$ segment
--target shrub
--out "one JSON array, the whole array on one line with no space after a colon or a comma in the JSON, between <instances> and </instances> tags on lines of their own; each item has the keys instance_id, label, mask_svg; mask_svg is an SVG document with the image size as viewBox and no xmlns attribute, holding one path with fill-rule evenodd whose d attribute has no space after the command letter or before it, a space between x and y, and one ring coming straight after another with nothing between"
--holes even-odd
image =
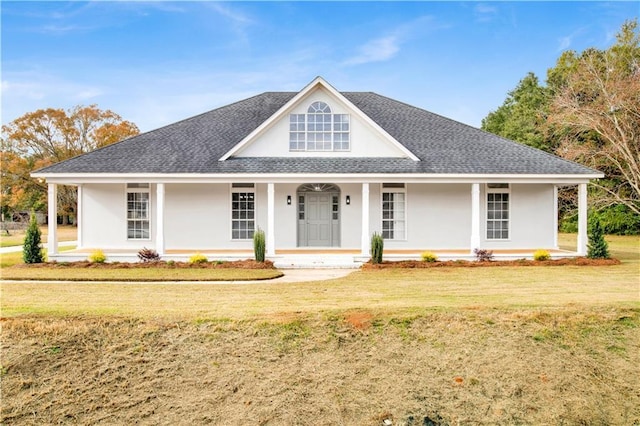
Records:
<instances>
[{"instance_id":1,"label":"shrub","mask_svg":"<svg viewBox=\"0 0 640 426\"><path fill-rule=\"evenodd\" d=\"M608 250L608 245L605 240L603 231L598 216L593 216L589 219L588 228L588 238L589 240L587 257L593 259L599 258L606 259L610 258Z\"/></svg>"},{"instance_id":2,"label":"shrub","mask_svg":"<svg viewBox=\"0 0 640 426\"><path fill-rule=\"evenodd\" d=\"M167 266L168 266L172 268L175 267L175 261L173 260L169 260L166 262Z\"/></svg>"},{"instance_id":3,"label":"shrub","mask_svg":"<svg viewBox=\"0 0 640 426\"><path fill-rule=\"evenodd\" d=\"M150 249L144 247L140 250L139 250L137 255L140 261L144 263L151 262L156 262L160 260L160 256L157 252L156 250Z\"/></svg>"},{"instance_id":4,"label":"shrub","mask_svg":"<svg viewBox=\"0 0 640 426\"><path fill-rule=\"evenodd\" d=\"M378 233L374 232L371 238L371 260L373 264L377 264L382 263L383 258L384 240L382 236Z\"/></svg>"},{"instance_id":5,"label":"shrub","mask_svg":"<svg viewBox=\"0 0 640 426\"><path fill-rule=\"evenodd\" d=\"M549 260L551 256L548 250L540 249L536 250L533 254L533 259L537 261L544 261Z\"/></svg>"},{"instance_id":6,"label":"shrub","mask_svg":"<svg viewBox=\"0 0 640 426\"><path fill-rule=\"evenodd\" d=\"M255 260L258 262L264 262L265 260L266 244L266 240L264 231L259 228L254 233L253 239L254 251Z\"/></svg>"},{"instance_id":7,"label":"shrub","mask_svg":"<svg viewBox=\"0 0 640 426\"><path fill-rule=\"evenodd\" d=\"M437 261L438 259L437 255L435 253L428 251L426 251L421 254L422 261L432 263Z\"/></svg>"},{"instance_id":8,"label":"shrub","mask_svg":"<svg viewBox=\"0 0 640 426\"><path fill-rule=\"evenodd\" d=\"M43 252L41 246L41 232L38 226L35 214L36 213L32 212L29 226L27 229L23 245L23 260L25 264L42 263L44 259Z\"/></svg>"},{"instance_id":9,"label":"shrub","mask_svg":"<svg viewBox=\"0 0 640 426\"><path fill-rule=\"evenodd\" d=\"M92 263L105 263L107 259L107 257L103 251L99 249L95 250L89 255L88 260Z\"/></svg>"},{"instance_id":10,"label":"shrub","mask_svg":"<svg viewBox=\"0 0 640 426\"><path fill-rule=\"evenodd\" d=\"M491 250L475 248L474 251L474 255L476 256L476 260L482 262L488 262L493 260L493 251Z\"/></svg>"},{"instance_id":11,"label":"shrub","mask_svg":"<svg viewBox=\"0 0 640 426\"><path fill-rule=\"evenodd\" d=\"M189 263L194 264L198 264L205 263L209 260L208 259L204 254L203 256L200 252L196 253L189 258Z\"/></svg>"}]
</instances>

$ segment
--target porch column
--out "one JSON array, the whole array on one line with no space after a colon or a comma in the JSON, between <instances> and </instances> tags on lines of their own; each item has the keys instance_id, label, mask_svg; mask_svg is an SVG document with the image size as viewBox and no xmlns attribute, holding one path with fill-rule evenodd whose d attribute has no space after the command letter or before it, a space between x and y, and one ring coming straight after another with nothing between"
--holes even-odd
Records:
<instances>
[{"instance_id":1,"label":"porch column","mask_svg":"<svg viewBox=\"0 0 640 426\"><path fill-rule=\"evenodd\" d=\"M266 256L275 256L275 189L273 183L268 183L267 188L267 222L266 245Z\"/></svg>"},{"instance_id":2,"label":"porch column","mask_svg":"<svg viewBox=\"0 0 640 426\"><path fill-rule=\"evenodd\" d=\"M553 189L553 229L554 235L553 242L553 246L555 249L559 249L558 240L558 186L554 184Z\"/></svg>"},{"instance_id":3,"label":"porch column","mask_svg":"<svg viewBox=\"0 0 640 426\"><path fill-rule=\"evenodd\" d=\"M361 226L362 224L361 233L361 253L364 257L369 255L369 247L370 243L369 239L369 230L370 226L369 219L369 183L362 183L362 211Z\"/></svg>"},{"instance_id":4,"label":"porch column","mask_svg":"<svg viewBox=\"0 0 640 426\"><path fill-rule=\"evenodd\" d=\"M164 226L165 195L165 183L158 183L156 186L157 208L156 219L156 249L157 253L161 256L165 254Z\"/></svg>"},{"instance_id":5,"label":"porch column","mask_svg":"<svg viewBox=\"0 0 640 426\"><path fill-rule=\"evenodd\" d=\"M57 228L57 185L49 182L48 187L48 234L47 247L49 256L54 255L58 253Z\"/></svg>"},{"instance_id":6,"label":"porch column","mask_svg":"<svg viewBox=\"0 0 640 426\"><path fill-rule=\"evenodd\" d=\"M480 247L480 183L473 183L471 189L471 226L470 249L471 253L473 253L473 250Z\"/></svg>"},{"instance_id":7,"label":"porch column","mask_svg":"<svg viewBox=\"0 0 640 426\"><path fill-rule=\"evenodd\" d=\"M587 254L587 244L588 240L587 231L587 183L578 184L578 233L577 250L578 254L583 256Z\"/></svg>"},{"instance_id":8,"label":"porch column","mask_svg":"<svg viewBox=\"0 0 640 426\"><path fill-rule=\"evenodd\" d=\"M82 224L83 220L82 218L83 202L83 185L79 184L77 187L77 205L76 216L77 238L77 248L83 248L83 228Z\"/></svg>"}]
</instances>

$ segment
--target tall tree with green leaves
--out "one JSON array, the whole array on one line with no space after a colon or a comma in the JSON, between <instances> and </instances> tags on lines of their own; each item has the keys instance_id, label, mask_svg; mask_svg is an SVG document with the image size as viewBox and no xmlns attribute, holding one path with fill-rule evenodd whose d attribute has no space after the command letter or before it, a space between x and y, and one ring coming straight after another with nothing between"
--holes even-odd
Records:
<instances>
[{"instance_id":1,"label":"tall tree with green leaves","mask_svg":"<svg viewBox=\"0 0 640 426\"><path fill-rule=\"evenodd\" d=\"M509 92L505 101L497 110L490 113L482 122L481 128L487 131L524 144L550 152L555 148L553 140L546 137L543 124L546 119L549 101L549 97L546 88L540 85L538 77L530 71L518 84L515 89Z\"/></svg>"}]
</instances>

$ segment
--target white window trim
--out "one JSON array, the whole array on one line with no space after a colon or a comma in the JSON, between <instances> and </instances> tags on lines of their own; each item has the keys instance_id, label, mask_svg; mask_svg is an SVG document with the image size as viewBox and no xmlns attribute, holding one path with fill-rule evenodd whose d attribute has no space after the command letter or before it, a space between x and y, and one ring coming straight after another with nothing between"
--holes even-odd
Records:
<instances>
[{"instance_id":1,"label":"white window trim","mask_svg":"<svg viewBox=\"0 0 640 426\"><path fill-rule=\"evenodd\" d=\"M124 184L125 194L124 198L125 206L125 235L127 241L152 241L152 219L153 215L152 208L152 203L151 184L146 182L129 182ZM149 238L130 238L128 234L128 225L130 220L136 220L134 219L129 219L128 214L129 211L128 206L128 193L145 193L149 194L148 201L148 218L146 219L149 223ZM146 184L149 186L146 188L129 188L127 184Z\"/></svg>"},{"instance_id":2,"label":"white window trim","mask_svg":"<svg viewBox=\"0 0 640 426\"><path fill-rule=\"evenodd\" d=\"M385 188L384 183L380 183L380 216L381 236L382 234L382 224L384 220L383 217L383 203L384 205L383 194L386 193L404 193L404 216L403 220L404 222L405 234L404 238L396 238L390 239L384 238L385 241L408 241L409 230L408 223L408 196L407 185L405 182L403 188Z\"/></svg>"},{"instance_id":3,"label":"white window trim","mask_svg":"<svg viewBox=\"0 0 640 426\"><path fill-rule=\"evenodd\" d=\"M338 113L334 111L333 107L323 100L314 100L308 103L304 113L289 113L289 152L316 152L320 153L339 152L350 152L352 144L352 125L351 114L347 113ZM331 117L330 127L331 141L331 149L326 150L312 149L307 148L309 140L308 136L309 134L309 122L308 117L310 114L308 111L309 107L316 102L321 102L327 105L331 111L329 114ZM292 131L290 127L291 123L291 115L302 115L305 117L304 126L304 132L296 131ZM348 120L349 127L349 131L335 131L335 115L346 115ZM335 133L348 133L348 149L335 149ZM291 149L291 133L304 133L304 148L300 149Z\"/></svg>"},{"instance_id":4,"label":"white window trim","mask_svg":"<svg viewBox=\"0 0 640 426\"><path fill-rule=\"evenodd\" d=\"M512 198L511 191L511 184L509 183L507 188L489 188L489 184L485 184L484 207L484 223L485 227L484 232L484 240L488 242L509 242L512 236L511 225L512 212L511 205ZM488 238L487 235L489 218L488 217L488 195L497 193L504 193L509 194L507 211L508 213L507 226L508 238Z\"/></svg>"},{"instance_id":5,"label":"white window trim","mask_svg":"<svg viewBox=\"0 0 640 426\"><path fill-rule=\"evenodd\" d=\"M252 183L253 187L233 187L234 183L229 183L229 218L228 223L230 227L229 230L229 240L232 242L242 242L253 241L253 238L233 238L233 193L254 193L254 233L258 229L257 222L257 201L258 195L255 183Z\"/></svg>"}]
</instances>

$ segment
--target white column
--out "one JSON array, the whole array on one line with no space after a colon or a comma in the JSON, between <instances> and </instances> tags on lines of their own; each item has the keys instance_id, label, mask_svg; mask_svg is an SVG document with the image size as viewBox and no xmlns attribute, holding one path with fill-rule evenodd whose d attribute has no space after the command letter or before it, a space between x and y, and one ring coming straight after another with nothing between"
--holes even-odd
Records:
<instances>
[{"instance_id":1,"label":"white column","mask_svg":"<svg viewBox=\"0 0 640 426\"><path fill-rule=\"evenodd\" d=\"M49 256L54 255L58 253L57 228L57 184L48 183L48 236L47 247Z\"/></svg>"},{"instance_id":2,"label":"white column","mask_svg":"<svg viewBox=\"0 0 640 426\"><path fill-rule=\"evenodd\" d=\"M473 254L473 250L480 247L480 183L473 183L471 189L471 227L470 246L470 250Z\"/></svg>"},{"instance_id":3,"label":"white column","mask_svg":"<svg viewBox=\"0 0 640 426\"><path fill-rule=\"evenodd\" d=\"M553 246L556 250L559 248L558 241L558 186L554 184L553 189L553 237L554 235L553 242Z\"/></svg>"},{"instance_id":4,"label":"white column","mask_svg":"<svg viewBox=\"0 0 640 426\"><path fill-rule=\"evenodd\" d=\"M156 196L157 200L156 217L156 249L157 253L161 256L165 254L164 221L165 199L165 183L158 183L156 186Z\"/></svg>"},{"instance_id":5,"label":"white column","mask_svg":"<svg viewBox=\"0 0 640 426\"><path fill-rule=\"evenodd\" d=\"M370 234L369 205L369 183L362 183L362 211L361 226L362 224L361 233L361 254L368 257L370 249Z\"/></svg>"},{"instance_id":6,"label":"white column","mask_svg":"<svg viewBox=\"0 0 640 426\"><path fill-rule=\"evenodd\" d=\"M81 184L77 186L77 205L76 216L77 238L77 248L83 248L83 224L82 226L83 220L82 216L83 204L83 187Z\"/></svg>"},{"instance_id":7,"label":"white column","mask_svg":"<svg viewBox=\"0 0 640 426\"><path fill-rule=\"evenodd\" d=\"M273 183L268 183L267 194L268 195L267 200L267 221L266 244L266 256L275 256L275 189Z\"/></svg>"},{"instance_id":8,"label":"white column","mask_svg":"<svg viewBox=\"0 0 640 426\"><path fill-rule=\"evenodd\" d=\"M587 244L588 240L587 231L587 183L578 184L578 232L577 251L579 255L587 255Z\"/></svg>"}]
</instances>

